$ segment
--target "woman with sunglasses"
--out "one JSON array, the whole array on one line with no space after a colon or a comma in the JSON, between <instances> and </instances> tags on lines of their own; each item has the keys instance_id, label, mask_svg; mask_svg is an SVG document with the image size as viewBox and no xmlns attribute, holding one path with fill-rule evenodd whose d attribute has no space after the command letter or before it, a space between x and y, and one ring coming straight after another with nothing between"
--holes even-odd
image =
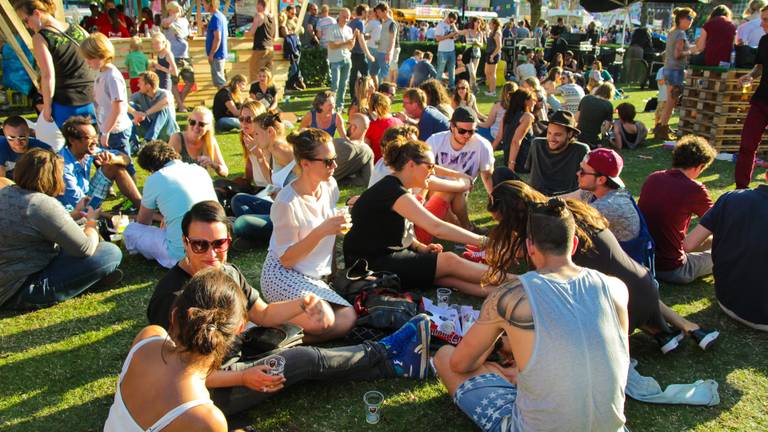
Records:
<instances>
[{"instance_id":1,"label":"woman with sunglasses","mask_svg":"<svg viewBox=\"0 0 768 432\"><path fill-rule=\"evenodd\" d=\"M349 215L337 214L335 207L339 197L339 189L332 175L336 166L336 153L330 135L323 130L311 128L291 133L286 140L293 146L293 154L300 173L296 180L282 189L277 195L271 208L270 217L274 225L268 252L261 273L261 287L264 297L270 302L290 300L312 293L331 305L334 311L334 317L326 323L308 322L296 323L303 327L306 334L314 341L330 340L346 335L354 325L357 317L353 307L323 280L332 273L332 259L336 236L340 235L349 228Z\"/></svg>"},{"instance_id":2,"label":"woman with sunglasses","mask_svg":"<svg viewBox=\"0 0 768 432\"><path fill-rule=\"evenodd\" d=\"M309 128L315 128L320 129L326 132L333 138L338 130L339 137L346 138L346 131L344 121L341 115L335 109L335 93L328 91L322 91L317 94L312 104L312 108L308 114L303 117L300 123L300 128L304 129Z\"/></svg>"},{"instance_id":3,"label":"woman with sunglasses","mask_svg":"<svg viewBox=\"0 0 768 432\"><path fill-rule=\"evenodd\" d=\"M266 68L261 68L258 72L256 81L251 84L249 92L250 98L260 103L269 111L276 110L278 105L277 89L274 84L272 74L270 70Z\"/></svg>"},{"instance_id":4,"label":"woman with sunglasses","mask_svg":"<svg viewBox=\"0 0 768 432\"><path fill-rule=\"evenodd\" d=\"M649 271L625 253L608 226L608 222L596 209L580 201L568 199L567 206L574 216L576 224L576 235L579 241L578 248L573 257L575 265L594 269L621 280L626 284L629 294L629 334L638 328L654 336L665 353L683 337L683 331L691 334L695 338L712 333L702 329L696 324L684 319L660 301L656 281ZM520 268L522 257L527 257L526 247L527 223L531 205L547 202L548 198L522 181L506 181L496 186L489 197L487 210L498 223L489 234L488 250L494 252L485 256L490 270L483 278L483 283L499 285L507 281L510 270ZM668 321L680 330L673 332Z\"/></svg>"},{"instance_id":5,"label":"woman with sunglasses","mask_svg":"<svg viewBox=\"0 0 768 432\"><path fill-rule=\"evenodd\" d=\"M268 241L272 233L272 225L270 214L273 200L277 193L296 178L299 171L294 156L292 147L285 138L285 125L281 122L279 113L272 111L260 115L252 119L243 116L243 145L246 149L249 162L246 169L246 173L250 172L252 177L265 186L259 193L237 193L231 200L232 213L236 218L234 225L234 233L237 239L234 247L239 250L250 249L256 245L252 243ZM256 102L249 102L246 106L252 104L261 105Z\"/></svg>"},{"instance_id":6,"label":"woman with sunglasses","mask_svg":"<svg viewBox=\"0 0 768 432\"><path fill-rule=\"evenodd\" d=\"M244 328L246 320L246 300L243 293L227 273L214 269L207 269L199 272L187 282L173 304L168 331L157 325L148 326L141 330L134 340L120 373L113 403L104 427L106 432L151 430L178 431L194 430L217 431L228 430L225 415L213 402L206 384L213 372L217 370ZM276 386L282 387L282 377L276 377ZM266 365L255 367L266 369Z\"/></svg>"},{"instance_id":7,"label":"woman with sunglasses","mask_svg":"<svg viewBox=\"0 0 768 432\"><path fill-rule=\"evenodd\" d=\"M475 95L471 92L469 82L463 79L458 81L451 100L451 105L454 110L460 106L462 106L474 111L479 121L484 121L488 118L479 111Z\"/></svg>"},{"instance_id":8,"label":"woman with sunglasses","mask_svg":"<svg viewBox=\"0 0 768 432\"><path fill-rule=\"evenodd\" d=\"M240 128L239 116L241 107L243 102L247 97L247 80L244 75L238 74L231 78L227 84L217 91L214 97L212 110L215 121L215 131L220 133Z\"/></svg>"},{"instance_id":9,"label":"woman with sunglasses","mask_svg":"<svg viewBox=\"0 0 768 432\"><path fill-rule=\"evenodd\" d=\"M222 177L226 177L229 173L228 169L213 131L213 114L209 109L203 106L197 106L190 114L188 118L188 125L185 131L175 134L170 138L169 143L179 154L183 162L199 165Z\"/></svg>"},{"instance_id":10,"label":"woman with sunglasses","mask_svg":"<svg viewBox=\"0 0 768 432\"><path fill-rule=\"evenodd\" d=\"M344 240L345 263L350 266L359 259L366 259L371 269L396 273L400 277L403 289L426 289L435 285L454 288L464 293L484 297L489 293L480 284L480 279L487 270L486 266L466 260L452 253L444 252L442 244L422 244L415 237L413 228L414 224L440 239L483 247L488 239L441 220L420 204L412 192L413 189L427 189L435 168L434 157L429 146L423 142L405 138L399 138L387 143L384 153L384 160L393 173L380 180L359 197L352 208L352 227Z\"/></svg>"},{"instance_id":11,"label":"woman with sunglasses","mask_svg":"<svg viewBox=\"0 0 768 432\"><path fill-rule=\"evenodd\" d=\"M15 166L14 175L15 185L0 189L0 304L1 308L24 309L46 307L76 296L99 282L113 284L120 281L122 274L117 268L123 258L120 249L113 244L100 241L98 230L99 211L89 207L85 210L86 200L82 200L70 215L55 197L61 195L65 188L63 177L64 163L62 158L50 150L34 148L22 155ZM82 229L72 218L84 219L85 223Z\"/></svg>"}]
</instances>

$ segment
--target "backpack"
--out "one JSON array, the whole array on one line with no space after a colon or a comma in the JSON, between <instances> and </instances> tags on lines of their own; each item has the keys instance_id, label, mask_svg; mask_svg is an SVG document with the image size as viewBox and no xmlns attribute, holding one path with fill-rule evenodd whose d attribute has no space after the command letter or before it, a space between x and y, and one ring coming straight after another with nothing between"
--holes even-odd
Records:
<instances>
[{"instance_id":1,"label":"backpack","mask_svg":"<svg viewBox=\"0 0 768 432\"><path fill-rule=\"evenodd\" d=\"M651 235L646 221L643 215L631 194L630 199L639 217L640 229L638 236L633 239L619 243L623 250L634 260L649 269L651 275L655 277L655 243Z\"/></svg>"}]
</instances>

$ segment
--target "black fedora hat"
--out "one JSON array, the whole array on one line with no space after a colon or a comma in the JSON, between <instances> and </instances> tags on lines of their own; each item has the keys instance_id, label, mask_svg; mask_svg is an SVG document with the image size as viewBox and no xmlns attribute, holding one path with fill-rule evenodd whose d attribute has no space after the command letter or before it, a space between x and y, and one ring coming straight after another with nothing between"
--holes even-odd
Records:
<instances>
[{"instance_id":1,"label":"black fedora hat","mask_svg":"<svg viewBox=\"0 0 768 432\"><path fill-rule=\"evenodd\" d=\"M548 121L542 121L542 124L546 125L553 124L560 125L569 129L573 131L578 135L580 134L580 130L576 127L576 123L575 119L573 115L570 111L564 110L559 110L554 113L549 119Z\"/></svg>"}]
</instances>

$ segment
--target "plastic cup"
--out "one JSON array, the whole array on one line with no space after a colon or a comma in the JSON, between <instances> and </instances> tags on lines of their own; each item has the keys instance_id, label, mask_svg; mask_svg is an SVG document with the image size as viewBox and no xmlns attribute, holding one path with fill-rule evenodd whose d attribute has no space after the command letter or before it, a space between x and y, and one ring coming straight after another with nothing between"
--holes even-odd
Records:
<instances>
[{"instance_id":1,"label":"plastic cup","mask_svg":"<svg viewBox=\"0 0 768 432\"><path fill-rule=\"evenodd\" d=\"M119 246L121 246L123 238L122 234L110 234L110 242L115 244Z\"/></svg>"},{"instance_id":2,"label":"plastic cup","mask_svg":"<svg viewBox=\"0 0 768 432\"><path fill-rule=\"evenodd\" d=\"M377 391L369 391L364 394L363 399L366 406L366 422L369 424L377 424L380 419L380 412L381 406L384 400L384 396L381 392Z\"/></svg>"},{"instance_id":3,"label":"plastic cup","mask_svg":"<svg viewBox=\"0 0 768 432\"><path fill-rule=\"evenodd\" d=\"M284 374L284 371L286 362L285 358L279 355L273 355L263 359L259 363L267 366L269 369L266 373L272 376L280 376Z\"/></svg>"},{"instance_id":4,"label":"plastic cup","mask_svg":"<svg viewBox=\"0 0 768 432\"><path fill-rule=\"evenodd\" d=\"M341 233L345 235L350 231L352 226L350 212L349 213L349 208L348 206L344 206L336 209L336 215L341 215L345 216L346 220L348 221L342 228Z\"/></svg>"},{"instance_id":5,"label":"plastic cup","mask_svg":"<svg viewBox=\"0 0 768 432\"><path fill-rule=\"evenodd\" d=\"M451 294L451 290L448 288L438 288L436 297L437 297L436 302L438 307L448 307L450 299Z\"/></svg>"}]
</instances>

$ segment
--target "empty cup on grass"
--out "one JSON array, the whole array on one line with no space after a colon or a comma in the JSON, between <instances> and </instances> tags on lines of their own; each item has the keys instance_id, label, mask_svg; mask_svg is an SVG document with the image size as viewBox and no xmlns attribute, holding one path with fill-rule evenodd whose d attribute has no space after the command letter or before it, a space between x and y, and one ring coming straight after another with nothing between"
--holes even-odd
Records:
<instances>
[{"instance_id":1,"label":"empty cup on grass","mask_svg":"<svg viewBox=\"0 0 768 432\"><path fill-rule=\"evenodd\" d=\"M269 369L266 373L272 376L279 376L284 374L285 365L286 361L285 358L279 355L272 355L261 360L259 363L267 366Z\"/></svg>"},{"instance_id":2,"label":"empty cup on grass","mask_svg":"<svg viewBox=\"0 0 768 432\"><path fill-rule=\"evenodd\" d=\"M380 419L380 409L382 404L384 400L384 396L381 392L377 391L369 391L364 394L363 399L366 406L366 422L370 424L377 424Z\"/></svg>"},{"instance_id":3,"label":"empty cup on grass","mask_svg":"<svg viewBox=\"0 0 768 432\"><path fill-rule=\"evenodd\" d=\"M451 290L448 288L437 288L437 307L448 307L451 293Z\"/></svg>"}]
</instances>

